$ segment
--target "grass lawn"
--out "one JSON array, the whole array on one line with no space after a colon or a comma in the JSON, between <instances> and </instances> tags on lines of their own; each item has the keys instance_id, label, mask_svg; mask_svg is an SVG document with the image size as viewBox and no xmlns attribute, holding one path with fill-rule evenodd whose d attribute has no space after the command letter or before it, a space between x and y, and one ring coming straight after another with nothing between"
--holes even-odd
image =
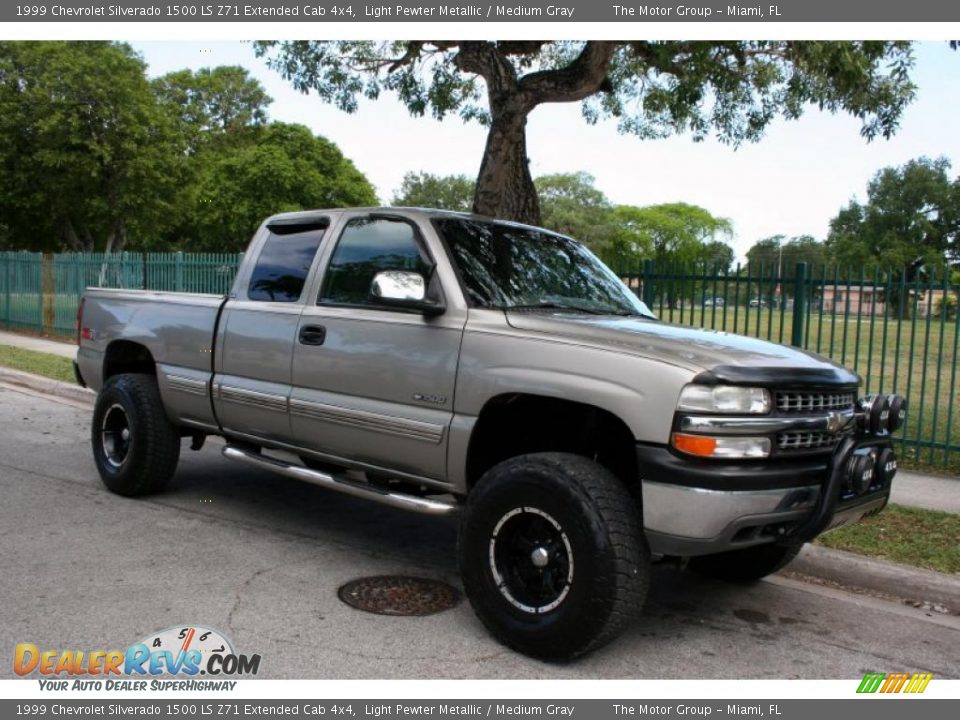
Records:
<instances>
[{"instance_id":1,"label":"grass lawn","mask_svg":"<svg viewBox=\"0 0 960 720\"><path fill-rule=\"evenodd\" d=\"M960 573L960 515L890 504L881 514L857 524L828 533L817 539L815 543L823 546L951 574Z\"/></svg>"},{"instance_id":2,"label":"grass lawn","mask_svg":"<svg viewBox=\"0 0 960 720\"><path fill-rule=\"evenodd\" d=\"M0 345L0 365L62 381L75 382L71 359L56 355L48 354L6 345Z\"/></svg>"}]
</instances>

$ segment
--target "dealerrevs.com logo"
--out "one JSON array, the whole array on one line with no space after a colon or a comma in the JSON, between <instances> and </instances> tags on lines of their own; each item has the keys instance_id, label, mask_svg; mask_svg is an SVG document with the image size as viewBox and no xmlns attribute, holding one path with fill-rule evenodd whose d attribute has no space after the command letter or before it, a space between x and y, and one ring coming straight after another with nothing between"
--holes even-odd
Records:
<instances>
[{"instance_id":1,"label":"dealerrevs.com logo","mask_svg":"<svg viewBox=\"0 0 960 720\"><path fill-rule=\"evenodd\" d=\"M40 675L41 689L50 690L86 689L129 690L159 689L200 690L233 689L235 681L219 680L223 677L252 676L258 674L261 658L259 654L248 655L236 653L230 641L221 632L199 626L177 626L151 634L123 650L42 649L33 643L18 643L14 653L14 672L20 676ZM196 680L198 676L217 677L202 681ZM169 680L162 677L178 677L186 680Z\"/></svg>"}]
</instances>

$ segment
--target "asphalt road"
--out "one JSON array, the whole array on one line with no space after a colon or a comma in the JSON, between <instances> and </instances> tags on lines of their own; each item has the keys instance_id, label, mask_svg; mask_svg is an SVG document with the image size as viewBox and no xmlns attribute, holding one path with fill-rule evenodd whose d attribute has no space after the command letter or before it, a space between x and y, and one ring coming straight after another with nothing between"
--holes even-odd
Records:
<instances>
[{"instance_id":1,"label":"asphalt road","mask_svg":"<svg viewBox=\"0 0 960 720\"><path fill-rule=\"evenodd\" d=\"M536 662L505 649L489 638L465 601L449 612L422 618L398 618L364 614L340 603L335 590L357 576L400 573L433 577L458 585L453 522L409 515L222 460L216 443L197 454L185 449L171 490L149 499L131 500L109 494L99 481L88 448L88 408L0 387L0 677L12 677L12 649L17 643L32 642L49 649L120 649L156 630L182 624L201 624L223 631L238 652L262 654L261 678L858 678L868 671L928 671L939 677L960 677L960 619L779 578L746 588L698 579L669 567L658 567L644 617L617 642L575 663L557 666Z\"/></svg>"}]
</instances>

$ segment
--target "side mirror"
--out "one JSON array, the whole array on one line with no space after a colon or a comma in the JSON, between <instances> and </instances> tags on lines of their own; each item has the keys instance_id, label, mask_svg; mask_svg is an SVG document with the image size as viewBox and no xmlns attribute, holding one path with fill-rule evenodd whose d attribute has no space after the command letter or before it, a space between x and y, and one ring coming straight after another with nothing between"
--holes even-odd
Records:
<instances>
[{"instance_id":1,"label":"side mirror","mask_svg":"<svg viewBox=\"0 0 960 720\"><path fill-rule=\"evenodd\" d=\"M377 272L371 283L370 294L377 303L419 311L426 315L436 315L442 313L445 308L442 303L427 299L427 283L425 278L417 272L396 270Z\"/></svg>"}]
</instances>

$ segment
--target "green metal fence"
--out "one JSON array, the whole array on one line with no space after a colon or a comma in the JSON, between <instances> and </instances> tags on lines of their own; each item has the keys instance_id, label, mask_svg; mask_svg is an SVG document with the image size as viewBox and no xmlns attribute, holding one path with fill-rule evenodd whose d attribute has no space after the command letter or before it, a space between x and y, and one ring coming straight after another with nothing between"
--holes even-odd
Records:
<instances>
[{"instance_id":1,"label":"green metal fence","mask_svg":"<svg viewBox=\"0 0 960 720\"><path fill-rule=\"evenodd\" d=\"M86 287L128 288L167 291L225 294L229 291L243 255L234 253L125 253L115 254L93 253L67 253L49 256L53 271L52 291L53 299L53 320L50 332L57 334L72 334L75 330L76 307Z\"/></svg>"},{"instance_id":2,"label":"green metal fence","mask_svg":"<svg viewBox=\"0 0 960 720\"><path fill-rule=\"evenodd\" d=\"M752 336L791 345L826 356L862 375L864 393L901 393L910 401L907 425L897 433L903 451L913 459L932 465L958 465L960 458L960 421L957 386L958 340L960 336L960 315L957 311L960 286L951 283L949 268L917 272L906 269L810 267L803 262L793 267L739 265L731 269L674 266L660 267L649 261L629 265L615 262L610 265L663 321Z\"/></svg>"},{"instance_id":3,"label":"green metal fence","mask_svg":"<svg viewBox=\"0 0 960 720\"><path fill-rule=\"evenodd\" d=\"M229 253L78 253L48 254L17 252L1 252L0 259L0 321L3 327L70 337L75 333L75 317L80 298L87 287L124 288L222 294L229 291L243 254Z\"/></svg>"},{"instance_id":4,"label":"green metal fence","mask_svg":"<svg viewBox=\"0 0 960 720\"><path fill-rule=\"evenodd\" d=\"M611 266L663 321L742 334L788 344L824 355L857 371L864 379L864 392L898 392L910 399L909 423L898 434L904 450L918 460L935 465L960 466L960 411L958 407L957 370L960 315L957 311L959 286L951 283L948 269L928 273L870 268L747 266L725 269L703 266L658 266L650 261L629 264L613 261ZM1 252L0 257L0 325L6 328L73 337L77 304L85 288L93 286L225 294L229 290L243 254L149 253L43 255L25 252Z\"/></svg>"},{"instance_id":5,"label":"green metal fence","mask_svg":"<svg viewBox=\"0 0 960 720\"><path fill-rule=\"evenodd\" d=\"M42 257L41 253L19 252L1 252L2 258L0 265L0 315L6 328L16 329L35 330L42 327Z\"/></svg>"}]
</instances>

